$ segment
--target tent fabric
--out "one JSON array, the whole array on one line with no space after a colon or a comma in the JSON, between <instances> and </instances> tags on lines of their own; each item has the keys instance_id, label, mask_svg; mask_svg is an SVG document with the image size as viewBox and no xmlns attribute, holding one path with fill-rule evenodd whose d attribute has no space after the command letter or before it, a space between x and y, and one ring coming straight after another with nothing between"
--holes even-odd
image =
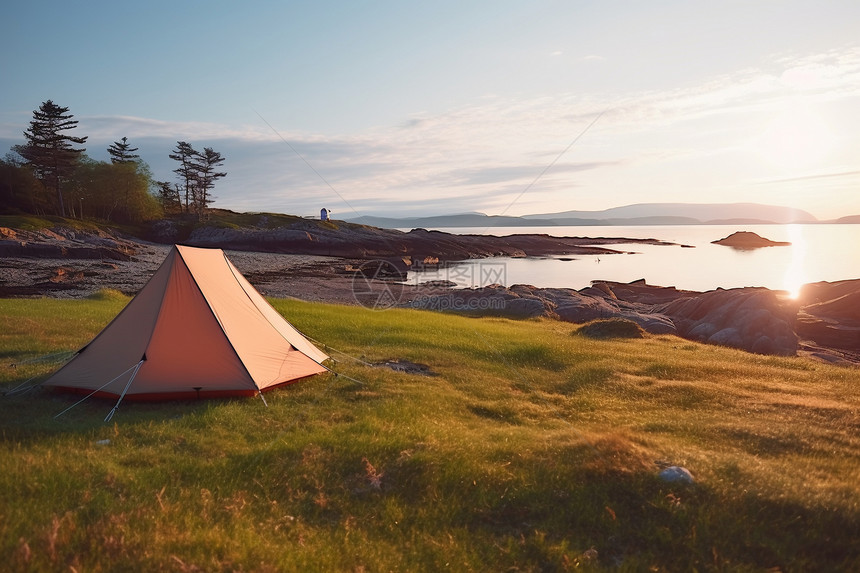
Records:
<instances>
[{"instance_id":1,"label":"tent fabric","mask_svg":"<svg viewBox=\"0 0 860 573\"><path fill-rule=\"evenodd\" d=\"M221 249L208 249L176 245L153 276L117 317L67 364L45 381L44 385L68 390L119 397L129 380L130 368L144 360L126 394L126 399L162 399L219 396L249 396L327 370L320 364L329 357L313 345L278 313L229 261Z\"/></svg>"}]
</instances>

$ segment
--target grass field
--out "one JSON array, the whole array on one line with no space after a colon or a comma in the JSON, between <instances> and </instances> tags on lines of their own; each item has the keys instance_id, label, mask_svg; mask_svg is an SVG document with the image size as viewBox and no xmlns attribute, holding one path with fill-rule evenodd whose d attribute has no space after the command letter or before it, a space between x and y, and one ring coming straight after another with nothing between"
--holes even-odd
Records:
<instances>
[{"instance_id":1,"label":"grass field","mask_svg":"<svg viewBox=\"0 0 860 573\"><path fill-rule=\"evenodd\" d=\"M663 336L640 339L596 339L575 333L573 325L547 320L479 319L406 310L383 311L276 300L272 303L302 331L328 345L336 371L266 394L267 408L260 399L149 404L124 403L109 424L101 422L114 403L91 400L54 419L79 398L39 391L0 398L0 561L12 571L488 571L645 570L860 571L860 371L794 358L764 357ZM0 300L0 387L8 389L53 367L30 359L83 346L128 300L109 292L90 300ZM365 365L393 358L427 364L437 376L401 373ZM693 486L665 484L656 475L666 465L686 466L697 480Z\"/></svg>"}]
</instances>

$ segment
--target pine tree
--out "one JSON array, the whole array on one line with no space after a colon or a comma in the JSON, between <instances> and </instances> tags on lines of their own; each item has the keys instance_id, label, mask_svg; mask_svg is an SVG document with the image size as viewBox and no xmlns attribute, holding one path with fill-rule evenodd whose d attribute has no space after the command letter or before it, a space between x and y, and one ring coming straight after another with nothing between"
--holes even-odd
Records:
<instances>
[{"instance_id":1,"label":"pine tree","mask_svg":"<svg viewBox=\"0 0 860 573\"><path fill-rule=\"evenodd\" d=\"M189 200L194 195L195 176L196 178L195 158L199 154L188 142L178 141L177 146L173 153L168 157L180 162L180 166L173 171L182 179L184 187L184 193L185 211L189 212Z\"/></svg>"},{"instance_id":2,"label":"pine tree","mask_svg":"<svg viewBox=\"0 0 860 573\"><path fill-rule=\"evenodd\" d=\"M133 153L139 149L137 148L131 148L127 140L127 137L122 137L121 141L115 142L108 147L108 152L111 157L111 161L113 164L126 163L132 163L137 161L141 157Z\"/></svg>"},{"instance_id":3,"label":"pine tree","mask_svg":"<svg viewBox=\"0 0 860 573\"><path fill-rule=\"evenodd\" d=\"M61 216L67 216L62 191L62 183L76 168L85 149L75 148L71 144L83 144L88 137L75 137L61 133L77 127L78 121L72 119L73 115L68 113L69 108L59 106L48 100L33 112L33 118L28 129L24 133L26 143L13 148L24 159L44 185L56 193L58 202L58 211Z\"/></svg>"},{"instance_id":4,"label":"pine tree","mask_svg":"<svg viewBox=\"0 0 860 573\"><path fill-rule=\"evenodd\" d=\"M217 172L216 168L223 164L225 159L220 153L213 150L212 148L206 147L202 153L197 153L195 159L194 165L196 173L195 198L194 205L199 219L203 219L208 205L213 202L214 198L211 193L217 180L226 176L227 172Z\"/></svg>"},{"instance_id":5,"label":"pine tree","mask_svg":"<svg viewBox=\"0 0 860 573\"><path fill-rule=\"evenodd\" d=\"M157 199L160 203L165 214L181 213L182 209L182 204L179 186L165 181L155 181L158 191Z\"/></svg>"}]
</instances>

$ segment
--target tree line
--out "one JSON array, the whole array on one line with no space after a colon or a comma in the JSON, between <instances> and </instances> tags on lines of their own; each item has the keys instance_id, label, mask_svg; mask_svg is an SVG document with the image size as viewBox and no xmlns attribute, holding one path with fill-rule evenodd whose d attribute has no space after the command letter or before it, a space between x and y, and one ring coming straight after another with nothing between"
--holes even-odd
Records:
<instances>
[{"instance_id":1,"label":"tree line","mask_svg":"<svg viewBox=\"0 0 860 573\"><path fill-rule=\"evenodd\" d=\"M177 182L155 181L149 168L126 137L112 143L107 149L111 161L96 161L87 156L83 146L89 137L71 135L78 123L68 109L48 100L35 110L28 129L24 131L24 143L13 146L0 163L0 212L45 215L78 218L94 218L117 223L136 223L160 218L165 215L188 214L202 220L206 218L208 208L214 199L213 190L216 182L227 174L219 170L226 158L209 146L198 152L189 142L179 141L169 157L180 164L174 171L177 176Z\"/></svg>"}]
</instances>

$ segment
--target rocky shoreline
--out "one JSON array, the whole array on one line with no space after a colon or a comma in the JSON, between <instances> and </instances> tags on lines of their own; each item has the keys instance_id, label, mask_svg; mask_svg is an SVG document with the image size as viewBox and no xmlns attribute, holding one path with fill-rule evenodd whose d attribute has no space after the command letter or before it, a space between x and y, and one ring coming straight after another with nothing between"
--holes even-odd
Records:
<instances>
[{"instance_id":1,"label":"rocky shoreline","mask_svg":"<svg viewBox=\"0 0 860 573\"><path fill-rule=\"evenodd\" d=\"M455 234L417 228L407 232L336 221L300 220L289 225L272 228L207 226L195 228L188 237L182 237L175 228L165 225L156 225L151 237L159 243L171 244L178 242L192 246L213 247L244 251L302 254L359 259L406 259L405 263L445 260L450 261L501 256L516 257L584 254L599 255L621 253L605 245L637 243L668 245L673 244L653 239L559 237L542 234L518 234L506 236Z\"/></svg>"},{"instance_id":2,"label":"rocky shoreline","mask_svg":"<svg viewBox=\"0 0 860 573\"><path fill-rule=\"evenodd\" d=\"M808 355L833 363L860 365L860 280L807 284L797 299L764 288L718 289L701 293L645 284L644 280L631 283L596 282L585 290L540 288L528 285L492 286L475 289L455 289L448 283L406 284L405 272L416 259L429 265L463 248L464 242L452 238L455 248L444 241L457 236L440 233L443 240L437 249L430 240L436 232L423 231L415 234L423 248L394 256L391 249L376 249L382 259L369 263L367 249L363 257L330 256L313 253L260 252L248 249L225 249L230 260L266 296L382 308L394 306L520 318L543 316L578 324L597 319L624 318L655 334L672 334L691 340L737 348L765 355ZM108 287L130 294L136 293L160 265L171 246L109 235L59 229L39 232L0 229L0 298L41 296L81 298ZM559 242L538 234L500 238L471 236L472 246L480 244L485 257L490 249L511 256L515 245L523 255L572 254L578 249L604 249L603 254L621 254L593 243L630 242L626 239L569 239ZM229 247L210 236L211 246Z\"/></svg>"},{"instance_id":3,"label":"rocky shoreline","mask_svg":"<svg viewBox=\"0 0 860 573\"><path fill-rule=\"evenodd\" d=\"M494 286L437 293L419 297L406 303L411 308L459 311L513 318L549 317L577 324L600 319L624 319L638 324L644 331L656 334L671 334L694 341L736 348L759 354L784 356L807 355L832 363L860 365L860 280L812 283L804 286L796 299L783 292L751 287L698 292L650 285L640 280L630 283L598 281L586 289L538 288L530 285Z\"/></svg>"}]
</instances>

